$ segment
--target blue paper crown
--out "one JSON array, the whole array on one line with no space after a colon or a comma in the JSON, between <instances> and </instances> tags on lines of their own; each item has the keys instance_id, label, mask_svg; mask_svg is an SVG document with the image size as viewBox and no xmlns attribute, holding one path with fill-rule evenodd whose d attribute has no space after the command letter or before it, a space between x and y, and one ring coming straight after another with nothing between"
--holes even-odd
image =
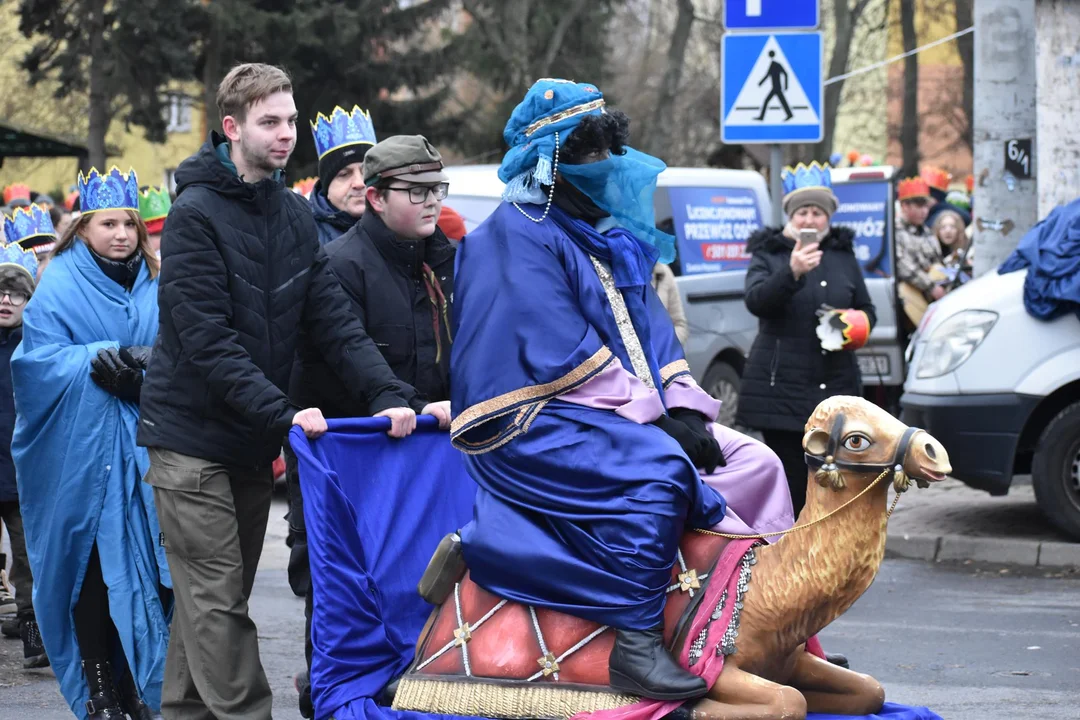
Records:
<instances>
[{"instance_id":1,"label":"blue paper crown","mask_svg":"<svg viewBox=\"0 0 1080 720\"><path fill-rule=\"evenodd\" d=\"M38 267L39 264L36 253L33 249L25 249L15 242L8 244L0 244L0 268L7 266L12 266L20 268L28 273L32 281L36 280Z\"/></svg>"},{"instance_id":2,"label":"blue paper crown","mask_svg":"<svg viewBox=\"0 0 1080 720\"><path fill-rule=\"evenodd\" d=\"M315 121L310 123L318 156L320 160L328 153L342 147L362 144L374 146L377 142L374 128L369 113L354 105L352 112L346 112L341 106L336 106L328 118L320 112Z\"/></svg>"},{"instance_id":3,"label":"blue paper crown","mask_svg":"<svg viewBox=\"0 0 1080 720\"><path fill-rule=\"evenodd\" d=\"M795 191L816 188L832 189L830 168L828 164L822 165L815 161L808 165L800 163L793 168L785 167L782 173L783 192L785 196Z\"/></svg>"},{"instance_id":4,"label":"blue paper crown","mask_svg":"<svg viewBox=\"0 0 1080 720\"><path fill-rule=\"evenodd\" d=\"M85 177L80 171L77 182L82 214L103 210L118 210L122 209L139 211L139 185L135 171L131 168L127 173L123 173L114 165L107 174L101 174L93 167Z\"/></svg>"},{"instance_id":5,"label":"blue paper crown","mask_svg":"<svg viewBox=\"0 0 1080 720\"><path fill-rule=\"evenodd\" d=\"M38 204L32 204L28 206L16 208L10 217L5 215L2 220L3 230L3 239L6 243L15 244L31 238L42 236L56 238L56 233L48 210Z\"/></svg>"}]
</instances>

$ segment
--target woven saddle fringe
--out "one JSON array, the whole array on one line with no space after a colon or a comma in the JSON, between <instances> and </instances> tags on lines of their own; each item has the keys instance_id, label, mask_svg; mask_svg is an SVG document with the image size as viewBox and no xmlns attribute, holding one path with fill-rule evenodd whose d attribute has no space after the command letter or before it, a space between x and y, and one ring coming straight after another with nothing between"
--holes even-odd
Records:
<instances>
[{"instance_id":1,"label":"woven saddle fringe","mask_svg":"<svg viewBox=\"0 0 1080 720\"><path fill-rule=\"evenodd\" d=\"M448 681L419 679L414 676L406 676L401 679L393 701L393 709L453 715L476 716L487 718L565 720L579 713L615 709L639 702L639 697L608 692L562 688L550 685L521 684L517 686L471 681Z\"/></svg>"}]
</instances>

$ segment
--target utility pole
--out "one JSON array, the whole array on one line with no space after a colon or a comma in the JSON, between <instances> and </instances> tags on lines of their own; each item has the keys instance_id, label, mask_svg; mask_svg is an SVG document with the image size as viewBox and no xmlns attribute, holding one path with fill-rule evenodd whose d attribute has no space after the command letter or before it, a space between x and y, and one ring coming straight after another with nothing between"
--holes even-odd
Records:
<instances>
[{"instance_id":1,"label":"utility pole","mask_svg":"<svg viewBox=\"0 0 1080 720\"><path fill-rule=\"evenodd\" d=\"M1077 132L1077 121L1080 116L1080 46L1076 43L1080 35L1080 4L1072 0L1038 0L1036 10L1037 111L1038 115L1036 165L1038 172L1038 218L1044 218L1056 206L1066 204L1080 197L1080 137Z\"/></svg>"},{"instance_id":2,"label":"utility pole","mask_svg":"<svg viewBox=\"0 0 1080 720\"><path fill-rule=\"evenodd\" d=\"M1013 162L1022 164L1021 150L1025 147L1041 148L1047 141L1037 142L1036 87L1036 0L979 0L974 4L975 44L974 168L975 172L974 210L976 215L975 274L980 275L997 268L1014 249L1024 234L1039 219L1035 173L1041 171L1035 155L1026 158L1031 179L1023 179L1005 166L1012 140ZM1050 86L1044 92L1051 94L1057 90ZM1068 5L1070 0L1060 0L1057 4Z\"/></svg>"}]
</instances>

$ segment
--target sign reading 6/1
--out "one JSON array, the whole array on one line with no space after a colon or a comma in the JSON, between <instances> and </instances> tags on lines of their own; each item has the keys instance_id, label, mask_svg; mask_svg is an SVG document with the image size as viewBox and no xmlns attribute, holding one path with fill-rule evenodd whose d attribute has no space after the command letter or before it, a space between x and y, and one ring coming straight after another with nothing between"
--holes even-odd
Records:
<instances>
[{"instance_id":1,"label":"sign reading 6/1","mask_svg":"<svg viewBox=\"0 0 1080 720\"><path fill-rule=\"evenodd\" d=\"M1014 139L1005 142L1005 170L1018 179L1030 179L1032 175L1032 139Z\"/></svg>"}]
</instances>

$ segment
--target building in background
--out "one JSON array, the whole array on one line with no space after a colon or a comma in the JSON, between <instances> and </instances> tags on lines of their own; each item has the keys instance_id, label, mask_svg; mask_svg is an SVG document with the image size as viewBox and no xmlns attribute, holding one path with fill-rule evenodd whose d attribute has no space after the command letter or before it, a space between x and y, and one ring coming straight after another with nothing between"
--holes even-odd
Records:
<instances>
[{"instance_id":1,"label":"building in background","mask_svg":"<svg viewBox=\"0 0 1080 720\"><path fill-rule=\"evenodd\" d=\"M50 137L78 138L85 144L87 121L87 99L75 97L57 101L53 96L54 85L47 81L30 88L27 74L19 65L32 43L18 31L19 13L0 13L0 86L9 90L0 95L0 118L25 130ZM164 144L149 143L141 128L113 121L106 139L107 147L119 154L109 154L108 162L124 169L135 168L143 184L172 186L172 173L181 161L195 152L205 139L207 133L201 101L203 93L200 84L175 87L168 105L168 136ZM0 168L0 187L16 182L27 183L33 190L63 198L74 181L79 169L78 158L6 158Z\"/></svg>"}]
</instances>

